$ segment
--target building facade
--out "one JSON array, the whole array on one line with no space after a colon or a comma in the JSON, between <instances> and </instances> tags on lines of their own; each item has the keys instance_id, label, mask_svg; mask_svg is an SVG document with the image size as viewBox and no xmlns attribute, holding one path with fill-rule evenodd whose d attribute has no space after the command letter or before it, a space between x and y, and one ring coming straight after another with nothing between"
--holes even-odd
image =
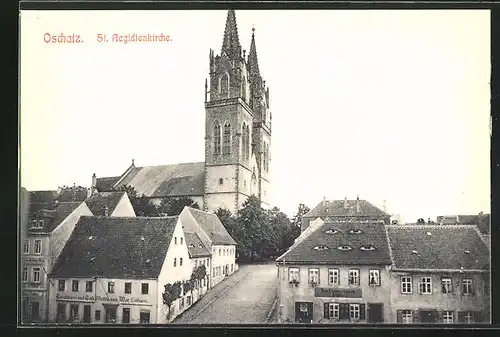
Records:
<instances>
[{"instance_id":1,"label":"building facade","mask_svg":"<svg viewBox=\"0 0 500 337\"><path fill-rule=\"evenodd\" d=\"M391 309L396 323L441 323L445 324L470 323L491 323L490 310L490 254L488 248L480 237L480 233L475 226L461 225L414 225L412 226L387 226L388 237L393 261L391 271L391 286L393 290L391 294Z\"/></svg>"},{"instance_id":2,"label":"building facade","mask_svg":"<svg viewBox=\"0 0 500 337\"><path fill-rule=\"evenodd\" d=\"M333 221L327 222L317 218L299 237L289 250L277 259L278 273L278 323L290 322L303 323L379 323L391 321L389 268L391 261L383 221L373 222Z\"/></svg>"},{"instance_id":3,"label":"building facade","mask_svg":"<svg viewBox=\"0 0 500 337\"><path fill-rule=\"evenodd\" d=\"M271 187L270 178L271 148L271 120L269 88L260 73L254 31L248 55L241 49L234 10L228 10L221 52L217 56L212 49L209 54L209 79L205 84L205 162L199 162L156 166L136 167L134 163L120 176L97 178L94 173L92 188L101 191L110 191L119 187L129 185L135 188L139 194L143 194L157 204L164 198L175 197L190 197L204 210L211 212L221 207L230 210L234 215L251 194L259 197L264 207L269 207Z\"/></svg>"},{"instance_id":4,"label":"building facade","mask_svg":"<svg viewBox=\"0 0 500 337\"><path fill-rule=\"evenodd\" d=\"M170 308L162 302L166 285L189 280L192 272L192 264L190 260L182 224L178 217L101 217L81 217L72 236L58 259L51 275L51 293L49 309L49 321L56 322L125 324L132 323L167 323L185 310L192 302L192 293L184 292L170 304Z\"/></svg>"}]
</instances>

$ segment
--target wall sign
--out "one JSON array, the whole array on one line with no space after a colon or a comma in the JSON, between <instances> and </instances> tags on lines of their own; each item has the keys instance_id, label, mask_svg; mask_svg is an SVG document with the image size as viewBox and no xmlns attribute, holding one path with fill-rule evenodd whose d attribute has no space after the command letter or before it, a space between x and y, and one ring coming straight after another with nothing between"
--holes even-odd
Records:
<instances>
[{"instance_id":1,"label":"wall sign","mask_svg":"<svg viewBox=\"0 0 500 337\"><path fill-rule=\"evenodd\" d=\"M315 297L329 297L352 298L362 298L362 289L360 288L351 289L349 288L324 288L316 287L315 290Z\"/></svg>"},{"instance_id":2,"label":"wall sign","mask_svg":"<svg viewBox=\"0 0 500 337\"><path fill-rule=\"evenodd\" d=\"M79 301L94 302L98 301L101 302L119 304L148 304L148 299L146 298L133 297L117 296L119 297L111 296L107 297L103 296L81 295L71 295L56 293L56 299L58 300Z\"/></svg>"}]
</instances>

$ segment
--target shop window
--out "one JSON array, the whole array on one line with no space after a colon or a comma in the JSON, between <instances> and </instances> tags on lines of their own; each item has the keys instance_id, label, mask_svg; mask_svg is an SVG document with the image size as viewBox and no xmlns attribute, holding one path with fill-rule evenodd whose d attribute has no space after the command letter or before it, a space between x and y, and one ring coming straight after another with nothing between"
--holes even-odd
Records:
<instances>
[{"instance_id":1,"label":"shop window","mask_svg":"<svg viewBox=\"0 0 500 337\"><path fill-rule=\"evenodd\" d=\"M358 304L349 304L349 319L355 321L360 319L360 305Z\"/></svg>"},{"instance_id":2,"label":"shop window","mask_svg":"<svg viewBox=\"0 0 500 337\"><path fill-rule=\"evenodd\" d=\"M105 323L116 323L116 307L112 306L114 307L108 307L104 310L106 310L106 319Z\"/></svg>"},{"instance_id":3,"label":"shop window","mask_svg":"<svg viewBox=\"0 0 500 337\"><path fill-rule=\"evenodd\" d=\"M338 303L328 303L328 318L331 319L339 319L340 317L340 308Z\"/></svg>"},{"instance_id":4,"label":"shop window","mask_svg":"<svg viewBox=\"0 0 500 337\"><path fill-rule=\"evenodd\" d=\"M443 319L443 323L448 324L453 324L453 320L454 314L453 316L453 311L443 311L442 315Z\"/></svg>"},{"instance_id":5,"label":"shop window","mask_svg":"<svg viewBox=\"0 0 500 337\"><path fill-rule=\"evenodd\" d=\"M149 324L150 322L150 312L145 310L141 310L140 315L140 323L143 324Z\"/></svg>"}]
</instances>

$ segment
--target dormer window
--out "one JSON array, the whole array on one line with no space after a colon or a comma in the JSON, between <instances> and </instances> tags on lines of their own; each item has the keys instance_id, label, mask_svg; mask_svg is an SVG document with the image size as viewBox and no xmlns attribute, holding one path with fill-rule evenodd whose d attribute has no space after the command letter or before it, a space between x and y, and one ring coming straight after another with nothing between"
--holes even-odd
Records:
<instances>
[{"instance_id":1,"label":"dormer window","mask_svg":"<svg viewBox=\"0 0 500 337\"><path fill-rule=\"evenodd\" d=\"M371 251L375 250L375 247L371 245L367 245L360 247L361 250L366 251Z\"/></svg>"},{"instance_id":2,"label":"dormer window","mask_svg":"<svg viewBox=\"0 0 500 337\"><path fill-rule=\"evenodd\" d=\"M348 251L352 250L352 247L345 245L341 246L340 247L339 245L338 250L344 251Z\"/></svg>"},{"instance_id":3,"label":"dormer window","mask_svg":"<svg viewBox=\"0 0 500 337\"><path fill-rule=\"evenodd\" d=\"M340 233L338 230L334 229L329 229L324 232L327 234L336 234Z\"/></svg>"},{"instance_id":4,"label":"dormer window","mask_svg":"<svg viewBox=\"0 0 500 337\"><path fill-rule=\"evenodd\" d=\"M328 248L327 246L321 245L317 245L319 246L315 246L314 249L317 250L327 250Z\"/></svg>"},{"instance_id":5,"label":"dormer window","mask_svg":"<svg viewBox=\"0 0 500 337\"><path fill-rule=\"evenodd\" d=\"M189 248L194 248L195 247L194 244L189 244Z\"/></svg>"},{"instance_id":6,"label":"dormer window","mask_svg":"<svg viewBox=\"0 0 500 337\"><path fill-rule=\"evenodd\" d=\"M352 229L354 230L350 230L349 233L352 234L361 234L362 232L361 230L357 229Z\"/></svg>"}]
</instances>

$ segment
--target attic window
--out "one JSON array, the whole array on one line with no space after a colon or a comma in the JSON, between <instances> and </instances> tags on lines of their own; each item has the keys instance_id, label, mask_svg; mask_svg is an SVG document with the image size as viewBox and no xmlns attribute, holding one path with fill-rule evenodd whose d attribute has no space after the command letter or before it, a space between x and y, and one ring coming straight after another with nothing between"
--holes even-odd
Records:
<instances>
[{"instance_id":1,"label":"attic window","mask_svg":"<svg viewBox=\"0 0 500 337\"><path fill-rule=\"evenodd\" d=\"M426 232L426 235L431 236L433 234L430 232Z\"/></svg>"},{"instance_id":2,"label":"attic window","mask_svg":"<svg viewBox=\"0 0 500 337\"><path fill-rule=\"evenodd\" d=\"M329 229L324 232L327 234L335 234L339 233L339 231L335 229Z\"/></svg>"},{"instance_id":3,"label":"attic window","mask_svg":"<svg viewBox=\"0 0 500 337\"><path fill-rule=\"evenodd\" d=\"M362 246L360 249L364 251L371 251L375 250L375 247L372 245L364 245L366 246Z\"/></svg>"},{"instance_id":4,"label":"attic window","mask_svg":"<svg viewBox=\"0 0 500 337\"><path fill-rule=\"evenodd\" d=\"M95 259L95 257L92 257L90 260L90 262L93 262Z\"/></svg>"},{"instance_id":5,"label":"attic window","mask_svg":"<svg viewBox=\"0 0 500 337\"><path fill-rule=\"evenodd\" d=\"M344 246L339 246L338 249L344 251L348 251L352 250L352 247L346 245Z\"/></svg>"},{"instance_id":6,"label":"attic window","mask_svg":"<svg viewBox=\"0 0 500 337\"><path fill-rule=\"evenodd\" d=\"M314 249L317 250L327 250L328 248L327 246L321 245L317 245L319 246L315 246Z\"/></svg>"},{"instance_id":7,"label":"attic window","mask_svg":"<svg viewBox=\"0 0 500 337\"><path fill-rule=\"evenodd\" d=\"M195 247L194 244L189 244L189 248L194 248Z\"/></svg>"},{"instance_id":8,"label":"attic window","mask_svg":"<svg viewBox=\"0 0 500 337\"><path fill-rule=\"evenodd\" d=\"M349 233L352 234L361 234L362 232L361 230L357 229L352 229L354 230L350 230Z\"/></svg>"},{"instance_id":9,"label":"attic window","mask_svg":"<svg viewBox=\"0 0 500 337\"><path fill-rule=\"evenodd\" d=\"M147 264L148 264L152 261L149 259L148 259L144 262Z\"/></svg>"},{"instance_id":10,"label":"attic window","mask_svg":"<svg viewBox=\"0 0 500 337\"><path fill-rule=\"evenodd\" d=\"M198 247L200 248L204 248L203 247L200 243Z\"/></svg>"},{"instance_id":11,"label":"attic window","mask_svg":"<svg viewBox=\"0 0 500 337\"><path fill-rule=\"evenodd\" d=\"M412 250L413 255L414 254L418 254L418 251L414 250Z\"/></svg>"},{"instance_id":12,"label":"attic window","mask_svg":"<svg viewBox=\"0 0 500 337\"><path fill-rule=\"evenodd\" d=\"M93 238L92 234L91 236L88 237L88 240L92 240Z\"/></svg>"},{"instance_id":13,"label":"attic window","mask_svg":"<svg viewBox=\"0 0 500 337\"><path fill-rule=\"evenodd\" d=\"M470 251L469 250L465 250L464 253L466 254L470 254Z\"/></svg>"},{"instance_id":14,"label":"attic window","mask_svg":"<svg viewBox=\"0 0 500 337\"><path fill-rule=\"evenodd\" d=\"M142 235L141 237L141 241L144 241L145 239Z\"/></svg>"}]
</instances>

